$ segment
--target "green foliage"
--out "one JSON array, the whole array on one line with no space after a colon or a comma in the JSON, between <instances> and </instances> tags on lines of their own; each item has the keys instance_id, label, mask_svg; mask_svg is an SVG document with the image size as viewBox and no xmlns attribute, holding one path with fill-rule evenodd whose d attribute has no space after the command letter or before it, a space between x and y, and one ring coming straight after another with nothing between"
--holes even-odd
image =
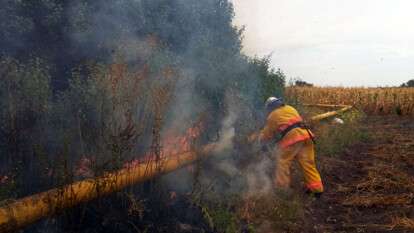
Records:
<instances>
[{"instance_id":1,"label":"green foliage","mask_svg":"<svg viewBox=\"0 0 414 233\"><path fill-rule=\"evenodd\" d=\"M0 48L3 53L17 55L18 58L26 59L28 54L46 58L50 61L53 68L53 88L61 89L67 87L69 73L87 60L106 63L113 61L113 53L118 50L124 53L127 63L135 64L144 62L148 59L142 56L146 47L156 46L173 54L172 58L184 68L191 71L195 79L194 92L209 103L214 110L220 110L223 106L224 93L230 88L242 91L244 97L249 103L262 104L265 95L283 95L284 75L280 70L276 71L270 69L269 59L249 59L241 54L241 45L242 31L232 25L234 13L232 4L226 0L210 0L206 1L190 0L143 0L139 1L129 0L114 1L104 0L82 0L70 1L46 0L38 2L24 1L5 1L3 10L10 16L5 18L0 30L7 35Z\"/></svg>"},{"instance_id":2,"label":"green foliage","mask_svg":"<svg viewBox=\"0 0 414 233\"><path fill-rule=\"evenodd\" d=\"M347 112L338 117L343 119L345 123L344 124L320 125L317 140L317 145L316 145L318 153L331 156L335 156L342 152L346 147L361 141L365 141L369 140L368 134L361 129L361 121L364 117L362 113L358 111L354 110L354 111Z\"/></svg>"},{"instance_id":3,"label":"green foliage","mask_svg":"<svg viewBox=\"0 0 414 233\"><path fill-rule=\"evenodd\" d=\"M202 211L204 219L208 224L210 228L218 232L229 233L233 233L240 232L240 221L237 216L237 214L232 207L234 201L241 201L237 199L227 202L220 198L216 196L217 199L209 197L210 198L198 203Z\"/></svg>"},{"instance_id":4,"label":"green foliage","mask_svg":"<svg viewBox=\"0 0 414 233\"><path fill-rule=\"evenodd\" d=\"M9 182L5 184L13 187L13 192L8 193L14 197L20 195L22 191L32 189L29 187L39 187L37 180L30 183L25 182L26 177L38 172L37 168L30 170L26 168L30 165L30 158L34 153L34 145L38 145L43 144L46 140L44 133L48 118L48 113L50 109L50 104L51 92L49 83L50 79L48 68L44 61L40 59L31 59L24 64L14 59L8 57L0 58L0 155L0 176L9 176Z\"/></svg>"},{"instance_id":5,"label":"green foliage","mask_svg":"<svg viewBox=\"0 0 414 233\"><path fill-rule=\"evenodd\" d=\"M214 179L212 180L204 178L201 179L199 185L197 185L193 191L191 198L192 203L197 206L202 210L203 217L208 224L210 228L216 232L231 233L241 232L244 227L240 218L236 210L236 206L242 203L242 198L241 191L236 188L237 179L240 175L236 178L223 171L222 172L218 171L220 178ZM210 169L218 169L216 167ZM209 173L212 172L209 168Z\"/></svg>"},{"instance_id":6,"label":"green foliage","mask_svg":"<svg viewBox=\"0 0 414 233\"><path fill-rule=\"evenodd\" d=\"M49 109L49 104L51 93L49 84L50 78L48 68L42 60L38 59L31 59L25 65L11 58L6 58L0 59L0 109L0 129L3 136L10 137L16 137L16 139L27 136L22 134L22 131L30 130L38 124L42 123L46 118L46 114ZM2 142L8 139L2 138ZM14 146L9 144L7 147ZM29 138L24 139L29 140Z\"/></svg>"},{"instance_id":7,"label":"green foliage","mask_svg":"<svg viewBox=\"0 0 414 233\"><path fill-rule=\"evenodd\" d=\"M234 233L238 232L238 228L237 219L234 212L226 208L216 208L212 211L211 215L213 220L214 226L214 230L215 228L218 232L229 233Z\"/></svg>"},{"instance_id":8,"label":"green foliage","mask_svg":"<svg viewBox=\"0 0 414 233\"><path fill-rule=\"evenodd\" d=\"M284 95L284 89L286 78L284 73L280 69L274 70L270 65L270 59L267 57L261 59L257 58L251 59L250 63L254 74L256 74L259 81L260 99L262 105L268 97L272 96L283 97Z\"/></svg>"},{"instance_id":9,"label":"green foliage","mask_svg":"<svg viewBox=\"0 0 414 233\"><path fill-rule=\"evenodd\" d=\"M19 62L11 58L4 58L0 60L0 70L1 74L0 79L0 90L1 106L3 115L2 118L13 115L17 117L22 114L21 118L26 113L31 112L35 114L41 114L47 111L49 98L50 98L50 90L49 85L50 77L48 72L48 68L42 60L38 59L31 59L25 64Z\"/></svg>"},{"instance_id":10,"label":"green foliage","mask_svg":"<svg viewBox=\"0 0 414 233\"><path fill-rule=\"evenodd\" d=\"M401 87L414 87L414 79L411 79L413 80L409 80L408 82L402 84Z\"/></svg>"},{"instance_id":11,"label":"green foliage","mask_svg":"<svg viewBox=\"0 0 414 233\"><path fill-rule=\"evenodd\" d=\"M250 223L248 227L249 232L298 232L303 227L300 225L304 214L304 210L303 201L301 197L290 192L279 190L272 194L254 197L249 200L245 200L247 205L253 207L244 211L248 211Z\"/></svg>"},{"instance_id":12,"label":"green foliage","mask_svg":"<svg viewBox=\"0 0 414 233\"><path fill-rule=\"evenodd\" d=\"M298 80L295 80L294 84L295 86L304 87L311 87L314 85L312 84L307 82L300 79L296 79Z\"/></svg>"}]
</instances>

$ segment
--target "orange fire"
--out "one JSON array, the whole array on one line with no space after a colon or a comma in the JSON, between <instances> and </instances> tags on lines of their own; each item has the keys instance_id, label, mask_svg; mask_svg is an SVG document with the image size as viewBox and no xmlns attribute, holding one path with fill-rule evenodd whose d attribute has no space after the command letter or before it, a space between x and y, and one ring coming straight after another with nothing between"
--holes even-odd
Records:
<instances>
[{"instance_id":1,"label":"orange fire","mask_svg":"<svg viewBox=\"0 0 414 233\"><path fill-rule=\"evenodd\" d=\"M1 174L0 176L0 184L6 184L8 182L9 178L7 175L2 176Z\"/></svg>"},{"instance_id":2,"label":"orange fire","mask_svg":"<svg viewBox=\"0 0 414 233\"><path fill-rule=\"evenodd\" d=\"M201 124L200 124L196 126L188 129L184 135L184 136L179 137L175 136L173 132L169 132L166 134L167 136L165 140L164 139L162 145L163 147L162 153L166 156L176 155L181 153L190 151L191 149L191 144L196 138L200 136L201 132Z\"/></svg>"},{"instance_id":3,"label":"orange fire","mask_svg":"<svg viewBox=\"0 0 414 233\"><path fill-rule=\"evenodd\" d=\"M181 136L176 136L176 134L172 131L167 132L164 140L162 141L161 146L160 161L166 158L170 158L172 156L177 156L180 154L187 152L191 150L192 144L196 138L198 138L201 134L203 127L201 123L200 123L186 130L185 134ZM135 159L125 164L123 168L131 168L150 161L154 161L157 159L153 152L146 153L146 155L139 159Z\"/></svg>"},{"instance_id":4,"label":"orange fire","mask_svg":"<svg viewBox=\"0 0 414 233\"><path fill-rule=\"evenodd\" d=\"M186 130L186 131L182 136L178 136L172 131L167 132L166 135L167 135L161 144L161 151L159 159L162 161L166 158L171 158L171 156L177 156L183 153L190 151L194 140L200 136L203 128L202 124L198 123L197 125ZM77 176L90 178L94 176L91 167L92 167L93 159L84 157L78 163L75 173ZM157 159L153 152L149 152L140 158L135 159L124 164L123 168L133 168L138 166L142 164L146 164L149 162L156 161Z\"/></svg>"}]
</instances>

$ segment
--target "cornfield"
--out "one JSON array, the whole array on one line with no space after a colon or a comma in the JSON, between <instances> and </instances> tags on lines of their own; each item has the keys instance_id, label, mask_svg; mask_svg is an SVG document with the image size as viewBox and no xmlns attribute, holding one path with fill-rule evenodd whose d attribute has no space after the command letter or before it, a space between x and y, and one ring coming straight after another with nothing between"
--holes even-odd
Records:
<instances>
[{"instance_id":1,"label":"cornfield","mask_svg":"<svg viewBox=\"0 0 414 233\"><path fill-rule=\"evenodd\" d=\"M368 114L381 115L393 114L404 115L414 115L414 88L353 88L331 87L287 87L285 94L287 99L292 102L311 104L337 104L352 105Z\"/></svg>"}]
</instances>

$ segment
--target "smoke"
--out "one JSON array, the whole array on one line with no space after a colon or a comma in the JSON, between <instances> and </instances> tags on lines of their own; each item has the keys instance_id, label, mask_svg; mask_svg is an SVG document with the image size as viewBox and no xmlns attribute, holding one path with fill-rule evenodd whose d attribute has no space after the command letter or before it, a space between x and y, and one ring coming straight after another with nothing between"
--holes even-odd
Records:
<instances>
[{"instance_id":1,"label":"smoke","mask_svg":"<svg viewBox=\"0 0 414 233\"><path fill-rule=\"evenodd\" d=\"M227 114L221 123L220 136L219 140L216 144L216 146L214 152L218 154L220 153L224 153L229 150L233 149L235 133L235 124L238 119L240 115L240 111L236 107L239 105L236 102L235 96L227 92L226 94L226 98Z\"/></svg>"},{"instance_id":2,"label":"smoke","mask_svg":"<svg viewBox=\"0 0 414 233\"><path fill-rule=\"evenodd\" d=\"M165 120L165 126L164 124L165 131L170 131L178 133L182 132L193 125L196 122L203 112L207 111L207 107L208 102L204 99L199 96L195 91L195 76L193 70L184 68L179 72L179 77L176 82L175 85L174 93L171 100L169 102L169 111Z\"/></svg>"},{"instance_id":3,"label":"smoke","mask_svg":"<svg viewBox=\"0 0 414 233\"><path fill-rule=\"evenodd\" d=\"M214 171L218 171L223 173L227 176L232 177L240 174L240 172L231 156L234 149L235 124L239 116L237 108L236 102L229 92L227 92L225 100L227 108L226 109L227 114L222 120L220 126L218 140L214 142L213 158L214 162L212 170L204 173L201 177L193 177L194 173L189 170L184 169L169 175L164 178L169 188L182 193L188 191L194 182L194 178L199 179L205 184L216 183L215 179L222 180ZM185 128L185 127L190 119L194 119L194 115L203 108L201 103L206 104L206 102L200 99L198 100L194 99L195 95L192 95L192 89L188 87L191 83L191 73L187 73L188 76L178 81L177 85L180 92L176 93L176 98L172 103L174 108L169 121L168 131L179 132L179 129ZM183 89L184 86L189 89ZM204 130L208 132L209 128ZM224 190L220 190L220 192L225 192Z\"/></svg>"},{"instance_id":4,"label":"smoke","mask_svg":"<svg viewBox=\"0 0 414 233\"><path fill-rule=\"evenodd\" d=\"M247 188L245 195L248 197L253 197L261 195L265 195L271 193L273 189L273 182L271 176L271 172L274 167L274 161L264 154L263 153L263 157L257 159L259 160L248 167L245 172L246 176Z\"/></svg>"},{"instance_id":5,"label":"smoke","mask_svg":"<svg viewBox=\"0 0 414 233\"><path fill-rule=\"evenodd\" d=\"M226 94L226 98L227 114L221 122L220 139L216 142L216 146L214 153L223 158L215 165L217 170L225 174L233 183L227 189L221 190L224 194L238 193L242 192L244 197L252 197L260 195L265 195L271 193L273 189L272 173L274 169L274 162L269 153L271 152L263 152L258 155L257 154L248 154L244 156L253 156L252 162L246 167L241 167L236 154L241 152L235 146L235 142L236 132L235 128L240 121L244 124L248 124L249 119L242 115L243 113L242 109L244 104L233 91L228 91ZM253 145L249 145L253 147L258 147ZM243 137L246 135L241 135L239 136Z\"/></svg>"}]
</instances>

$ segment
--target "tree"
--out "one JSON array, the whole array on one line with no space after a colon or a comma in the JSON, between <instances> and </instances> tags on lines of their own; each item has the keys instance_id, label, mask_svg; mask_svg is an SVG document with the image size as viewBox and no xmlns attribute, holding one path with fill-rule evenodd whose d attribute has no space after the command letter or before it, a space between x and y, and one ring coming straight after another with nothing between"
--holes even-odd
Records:
<instances>
[{"instance_id":1,"label":"tree","mask_svg":"<svg viewBox=\"0 0 414 233\"><path fill-rule=\"evenodd\" d=\"M414 79L411 79L413 80L409 80L408 82L402 84L401 87L414 87Z\"/></svg>"},{"instance_id":2,"label":"tree","mask_svg":"<svg viewBox=\"0 0 414 233\"><path fill-rule=\"evenodd\" d=\"M257 76L259 86L258 90L260 94L259 93L259 98L256 99L260 101L261 106L267 98L271 96L283 97L284 93L285 80L286 78L284 74L280 69L276 70L270 66L270 57L265 57L260 59L258 58L254 58L250 60L250 64L252 71L252 75Z\"/></svg>"},{"instance_id":3,"label":"tree","mask_svg":"<svg viewBox=\"0 0 414 233\"><path fill-rule=\"evenodd\" d=\"M314 85L303 80L299 78L295 78L297 79L294 79L294 84L295 86L304 87L313 87Z\"/></svg>"}]
</instances>

